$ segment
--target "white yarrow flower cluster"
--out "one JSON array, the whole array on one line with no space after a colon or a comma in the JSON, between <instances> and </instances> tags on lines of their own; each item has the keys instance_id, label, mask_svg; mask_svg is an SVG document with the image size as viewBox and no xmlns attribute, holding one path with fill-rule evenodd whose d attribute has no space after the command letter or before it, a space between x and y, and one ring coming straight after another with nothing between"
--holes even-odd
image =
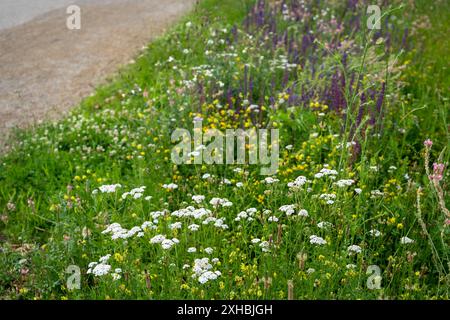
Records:
<instances>
[{"instance_id":1,"label":"white yarrow flower cluster","mask_svg":"<svg viewBox=\"0 0 450 320\"><path fill-rule=\"evenodd\" d=\"M215 197L211 199L209 203L215 207L221 206L222 207L228 207L232 206L232 202L225 198L219 198Z\"/></svg>"},{"instance_id":2,"label":"white yarrow flower cluster","mask_svg":"<svg viewBox=\"0 0 450 320\"><path fill-rule=\"evenodd\" d=\"M200 208L196 209L196 208L192 206L188 206L188 207L174 211L170 214L173 216L181 218L184 217L192 217L195 219L202 219L205 217L211 216L212 212L208 209L204 208Z\"/></svg>"},{"instance_id":3,"label":"white yarrow flower cluster","mask_svg":"<svg viewBox=\"0 0 450 320\"><path fill-rule=\"evenodd\" d=\"M333 224L329 222L324 221L320 221L322 222L317 223L317 227L321 228L319 229L324 229L333 227Z\"/></svg>"},{"instance_id":4,"label":"white yarrow flower cluster","mask_svg":"<svg viewBox=\"0 0 450 320\"><path fill-rule=\"evenodd\" d=\"M362 252L362 248L360 246L356 245L350 245L347 249L350 255L351 254L358 254Z\"/></svg>"},{"instance_id":5,"label":"white yarrow flower cluster","mask_svg":"<svg viewBox=\"0 0 450 320\"><path fill-rule=\"evenodd\" d=\"M134 197L132 198L137 199L141 198L144 192L146 187L144 186L140 186L142 187L135 188L129 191L122 194L122 199L124 199L128 197L129 196Z\"/></svg>"},{"instance_id":6,"label":"white yarrow flower cluster","mask_svg":"<svg viewBox=\"0 0 450 320\"><path fill-rule=\"evenodd\" d=\"M155 244L161 244L161 246L164 250L168 250L172 248L175 245L179 243L179 240L175 238L169 239L167 239L165 235L163 235L159 234L150 239L150 243Z\"/></svg>"},{"instance_id":7,"label":"white yarrow flower cluster","mask_svg":"<svg viewBox=\"0 0 450 320\"><path fill-rule=\"evenodd\" d=\"M337 187L342 188L344 188L352 185L355 181L351 179L341 179L343 180L338 180L338 181L334 183Z\"/></svg>"},{"instance_id":8,"label":"white yarrow flower cluster","mask_svg":"<svg viewBox=\"0 0 450 320\"><path fill-rule=\"evenodd\" d=\"M125 239L130 238L134 236L140 237L144 236L143 230L144 224L145 224L145 227L153 227L153 225L151 225L144 223L143 227L135 226L129 230L124 228L118 223L113 223L107 227L103 232L102 230L102 234L111 234L111 238L112 240L121 239Z\"/></svg>"},{"instance_id":9,"label":"white yarrow flower cluster","mask_svg":"<svg viewBox=\"0 0 450 320\"><path fill-rule=\"evenodd\" d=\"M233 183L228 179L226 178L223 178L221 182L223 184L229 185Z\"/></svg>"},{"instance_id":10,"label":"white yarrow flower cluster","mask_svg":"<svg viewBox=\"0 0 450 320\"><path fill-rule=\"evenodd\" d=\"M298 216L304 217L308 217L309 215L307 210L305 209L301 209L300 211L299 209Z\"/></svg>"},{"instance_id":11,"label":"white yarrow flower cluster","mask_svg":"<svg viewBox=\"0 0 450 320\"><path fill-rule=\"evenodd\" d=\"M211 223L216 227L219 228L224 229L228 229L228 225L224 223L225 219L224 217L222 218L209 217L204 220L203 220L202 224L207 225Z\"/></svg>"},{"instance_id":12,"label":"white yarrow flower cluster","mask_svg":"<svg viewBox=\"0 0 450 320\"><path fill-rule=\"evenodd\" d=\"M99 190L102 193L113 193L117 191L115 189L123 187L119 184L112 184L110 185L103 185L101 186L97 189L93 190L92 194L97 194Z\"/></svg>"},{"instance_id":13,"label":"white yarrow flower cluster","mask_svg":"<svg viewBox=\"0 0 450 320\"><path fill-rule=\"evenodd\" d=\"M161 246L164 250L168 250L172 248L174 245L179 243L179 240L175 238L171 238L173 239L166 239L161 242Z\"/></svg>"},{"instance_id":14,"label":"white yarrow flower cluster","mask_svg":"<svg viewBox=\"0 0 450 320\"><path fill-rule=\"evenodd\" d=\"M111 274L112 277L114 281L121 279L122 268L121 270L121 268L117 268L113 271L115 272Z\"/></svg>"},{"instance_id":15,"label":"white yarrow flower cluster","mask_svg":"<svg viewBox=\"0 0 450 320\"><path fill-rule=\"evenodd\" d=\"M299 176L293 181L288 183L287 186L291 189L298 189L310 181L305 177L303 176Z\"/></svg>"},{"instance_id":16,"label":"white yarrow flower cluster","mask_svg":"<svg viewBox=\"0 0 450 320\"><path fill-rule=\"evenodd\" d=\"M401 238L400 241L401 244L407 244L414 243L415 241L406 236L405 236Z\"/></svg>"},{"instance_id":17,"label":"white yarrow flower cluster","mask_svg":"<svg viewBox=\"0 0 450 320\"><path fill-rule=\"evenodd\" d=\"M98 276L98 277L106 275L109 273L111 269L111 265L107 263L109 259L112 256L109 254L106 255L100 258L98 262L90 262L88 266L87 274L93 274L94 276Z\"/></svg>"},{"instance_id":18,"label":"white yarrow flower cluster","mask_svg":"<svg viewBox=\"0 0 450 320\"><path fill-rule=\"evenodd\" d=\"M173 183L168 183L170 184L163 184L162 187L167 190L174 190L178 188L178 185Z\"/></svg>"},{"instance_id":19,"label":"white yarrow flower cluster","mask_svg":"<svg viewBox=\"0 0 450 320\"><path fill-rule=\"evenodd\" d=\"M334 204L336 197L336 195L334 194L321 194L319 197L319 199L323 200L328 204L330 204L328 205Z\"/></svg>"},{"instance_id":20,"label":"white yarrow flower cluster","mask_svg":"<svg viewBox=\"0 0 450 320\"><path fill-rule=\"evenodd\" d=\"M314 177L318 179L322 178L323 177L328 177L331 179L335 179L338 174L339 173L335 170L326 168L324 168L320 170L320 172L315 174Z\"/></svg>"},{"instance_id":21,"label":"white yarrow flower cluster","mask_svg":"<svg viewBox=\"0 0 450 320\"><path fill-rule=\"evenodd\" d=\"M199 225L195 224L190 224L188 227L189 230L195 232L196 230L197 232L200 227Z\"/></svg>"},{"instance_id":22,"label":"white yarrow flower cluster","mask_svg":"<svg viewBox=\"0 0 450 320\"><path fill-rule=\"evenodd\" d=\"M199 204L205 200L205 196L203 195L194 195L193 194L192 199L195 203Z\"/></svg>"},{"instance_id":23,"label":"white yarrow flower cluster","mask_svg":"<svg viewBox=\"0 0 450 320\"><path fill-rule=\"evenodd\" d=\"M294 204L290 204L292 205L284 205L279 208L279 210L283 212L288 216L290 216L295 213L295 209L296 205Z\"/></svg>"},{"instance_id":24,"label":"white yarrow flower cluster","mask_svg":"<svg viewBox=\"0 0 450 320\"><path fill-rule=\"evenodd\" d=\"M271 177L266 177L264 180L265 183L268 184L273 184L279 182L279 179Z\"/></svg>"},{"instance_id":25,"label":"white yarrow flower cluster","mask_svg":"<svg viewBox=\"0 0 450 320\"><path fill-rule=\"evenodd\" d=\"M257 211L257 209L255 208L250 208L248 209L240 212L234 220L235 221L237 221L246 220L250 222L254 220L254 216Z\"/></svg>"},{"instance_id":26,"label":"white yarrow flower cluster","mask_svg":"<svg viewBox=\"0 0 450 320\"><path fill-rule=\"evenodd\" d=\"M203 258L199 259L194 259L194 264L192 268L193 274L192 273L192 278L196 279L202 284L204 284L208 282L208 281L215 280L220 276L221 276L221 272L217 270L216 271L212 271L213 267L213 265L211 264L209 258ZM213 259L211 262L216 263L218 262L218 259Z\"/></svg>"},{"instance_id":27,"label":"white yarrow flower cluster","mask_svg":"<svg viewBox=\"0 0 450 320\"><path fill-rule=\"evenodd\" d=\"M94 262L96 264L94 265L89 265L94 268L93 269L89 268L87 272L87 273L91 273L96 276L103 276L107 274L108 274L111 269L111 265L106 264L102 263L98 263L98 264Z\"/></svg>"},{"instance_id":28,"label":"white yarrow flower cluster","mask_svg":"<svg viewBox=\"0 0 450 320\"><path fill-rule=\"evenodd\" d=\"M310 238L310 243L313 244L319 245L323 245L327 244L326 240L325 240L321 237L315 235L311 235Z\"/></svg>"},{"instance_id":29,"label":"white yarrow flower cluster","mask_svg":"<svg viewBox=\"0 0 450 320\"><path fill-rule=\"evenodd\" d=\"M267 241L263 241L259 243L259 245L263 252L270 252L270 243Z\"/></svg>"},{"instance_id":30,"label":"white yarrow flower cluster","mask_svg":"<svg viewBox=\"0 0 450 320\"><path fill-rule=\"evenodd\" d=\"M175 222L171 224L170 223L169 228L172 230L177 229L181 229L182 225L182 223L180 222Z\"/></svg>"}]
</instances>

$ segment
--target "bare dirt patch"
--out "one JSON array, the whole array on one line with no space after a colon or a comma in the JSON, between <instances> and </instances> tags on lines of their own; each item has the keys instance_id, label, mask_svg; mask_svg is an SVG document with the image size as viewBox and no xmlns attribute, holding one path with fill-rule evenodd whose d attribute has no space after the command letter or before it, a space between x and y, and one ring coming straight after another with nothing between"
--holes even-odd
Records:
<instances>
[{"instance_id":1,"label":"bare dirt patch","mask_svg":"<svg viewBox=\"0 0 450 320\"><path fill-rule=\"evenodd\" d=\"M120 66L129 62L144 45L157 36L194 6L195 0L139 0L131 1L123 0L115 3L101 4L81 4L81 30L68 30L66 26L67 15L64 9L57 9L19 26L0 31L0 149L7 150L9 144L8 135L14 127L23 128L40 122L45 119L58 119L90 93Z\"/></svg>"}]
</instances>

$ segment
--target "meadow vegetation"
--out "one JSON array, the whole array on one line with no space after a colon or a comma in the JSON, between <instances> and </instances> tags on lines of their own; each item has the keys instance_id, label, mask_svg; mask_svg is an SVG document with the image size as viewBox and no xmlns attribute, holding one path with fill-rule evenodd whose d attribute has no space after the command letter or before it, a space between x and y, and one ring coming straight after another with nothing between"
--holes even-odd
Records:
<instances>
[{"instance_id":1,"label":"meadow vegetation","mask_svg":"<svg viewBox=\"0 0 450 320\"><path fill-rule=\"evenodd\" d=\"M448 299L450 282L448 189L449 127L448 13L450 9L448 1L383 1L380 29L367 29L367 1L319 1L301 0L273 1L203 0L193 12L161 38L153 42L109 84L99 88L65 119L18 132L14 148L0 159L0 296L9 299ZM171 133L177 128L193 129L195 121L202 121L203 129L278 129L280 133L280 155L277 175L262 176L258 165L173 164ZM66 269L72 265L80 267L80 289L68 290Z\"/></svg>"}]
</instances>

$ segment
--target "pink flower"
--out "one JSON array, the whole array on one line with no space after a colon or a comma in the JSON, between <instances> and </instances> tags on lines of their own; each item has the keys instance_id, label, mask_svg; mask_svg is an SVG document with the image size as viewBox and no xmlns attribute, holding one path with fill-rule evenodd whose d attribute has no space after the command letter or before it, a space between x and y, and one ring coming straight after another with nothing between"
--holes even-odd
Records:
<instances>
[{"instance_id":1,"label":"pink flower","mask_svg":"<svg viewBox=\"0 0 450 320\"><path fill-rule=\"evenodd\" d=\"M430 179L436 181L434 182L438 182L442 180L443 178L443 174L445 166L444 164L440 163L434 163L433 166L433 173L434 174L430 175Z\"/></svg>"},{"instance_id":2,"label":"pink flower","mask_svg":"<svg viewBox=\"0 0 450 320\"><path fill-rule=\"evenodd\" d=\"M22 276L23 275L27 275L29 273L29 269L27 268L21 268L20 272Z\"/></svg>"},{"instance_id":3,"label":"pink flower","mask_svg":"<svg viewBox=\"0 0 450 320\"><path fill-rule=\"evenodd\" d=\"M433 144L432 140L428 139L427 138L424 142L424 144L427 148L431 148L431 147Z\"/></svg>"}]
</instances>

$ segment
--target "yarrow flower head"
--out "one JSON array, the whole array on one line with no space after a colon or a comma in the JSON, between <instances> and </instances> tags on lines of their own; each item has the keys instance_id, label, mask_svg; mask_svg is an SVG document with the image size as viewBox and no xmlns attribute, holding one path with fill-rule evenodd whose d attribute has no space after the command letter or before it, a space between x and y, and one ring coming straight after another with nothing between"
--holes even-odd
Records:
<instances>
[{"instance_id":1,"label":"yarrow flower head","mask_svg":"<svg viewBox=\"0 0 450 320\"><path fill-rule=\"evenodd\" d=\"M334 204L336 198L336 194L321 194L319 197L319 199L326 201L326 203L330 205L333 204Z\"/></svg>"},{"instance_id":2,"label":"yarrow flower head","mask_svg":"<svg viewBox=\"0 0 450 320\"><path fill-rule=\"evenodd\" d=\"M90 272L90 268L88 271L88 272L93 274L96 276L102 276L108 274L111 269L111 266L107 264L101 263L97 264L96 264L94 268Z\"/></svg>"},{"instance_id":3,"label":"yarrow flower head","mask_svg":"<svg viewBox=\"0 0 450 320\"><path fill-rule=\"evenodd\" d=\"M198 231L198 230L200 226L196 224L192 224L188 226L188 229L191 231Z\"/></svg>"},{"instance_id":4,"label":"yarrow flower head","mask_svg":"<svg viewBox=\"0 0 450 320\"><path fill-rule=\"evenodd\" d=\"M200 195L194 195L193 197L192 195L192 200L196 203L198 204L204 201L205 197L206 196Z\"/></svg>"},{"instance_id":5,"label":"yarrow flower head","mask_svg":"<svg viewBox=\"0 0 450 320\"><path fill-rule=\"evenodd\" d=\"M126 199L128 196L132 196L134 199L138 199L141 198L146 188L145 186L140 186L142 187L135 188L129 191L122 194L122 199Z\"/></svg>"},{"instance_id":6,"label":"yarrow flower head","mask_svg":"<svg viewBox=\"0 0 450 320\"><path fill-rule=\"evenodd\" d=\"M295 213L295 209L296 205L294 204L290 204L292 205L284 205L279 208L280 211L285 212L287 216L289 216Z\"/></svg>"},{"instance_id":7,"label":"yarrow flower head","mask_svg":"<svg viewBox=\"0 0 450 320\"><path fill-rule=\"evenodd\" d=\"M265 252L270 252L270 243L267 241L263 241L259 243L259 245L262 251Z\"/></svg>"},{"instance_id":8,"label":"yarrow flower head","mask_svg":"<svg viewBox=\"0 0 450 320\"><path fill-rule=\"evenodd\" d=\"M288 183L287 185L290 189L294 189L294 190L298 189L310 181L305 177L303 176L299 176L293 181Z\"/></svg>"},{"instance_id":9,"label":"yarrow flower head","mask_svg":"<svg viewBox=\"0 0 450 320\"><path fill-rule=\"evenodd\" d=\"M362 248L360 246L356 245L350 245L348 248L348 252L351 254L358 254L362 252Z\"/></svg>"},{"instance_id":10,"label":"yarrow flower head","mask_svg":"<svg viewBox=\"0 0 450 320\"><path fill-rule=\"evenodd\" d=\"M214 206L215 207L221 206L224 207L228 207L232 206L232 202L225 198L215 198L217 197L210 199L210 204Z\"/></svg>"},{"instance_id":11,"label":"yarrow flower head","mask_svg":"<svg viewBox=\"0 0 450 320\"><path fill-rule=\"evenodd\" d=\"M401 244L407 244L414 243L415 241L406 236L405 236L401 238L400 241Z\"/></svg>"},{"instance_id":12,"label":"yarrow flower head","mask_svg":"<svg viewBox=\"0 0 450 320\"><path fill-rule=\"evenodd\" d=\"M111 234L111 238L112 240L121 239L126 239L132 237L136 235L139 237L143 236L143 228L139 226L134 227L129 230L124 228L118 223L113 223L107 227L103 232L102 230L102 234ZM148 224L145 224L145 227L153 227Z\"/></svg>"},{"instance_id":13,"label":"yarrow flower head","mask_svg":"<svg viewBox=\"0 0 450 320\"><path fill-rule=\"evenodd\" d=\"M308 217L309 215L307 210L303 209L301 209L300 211L299 209L298 215L304 217Z\"/></svg>"},{"instance_id":14,"label":"yarrow flower head","mask_svg":"<svg viewBox=\"0 0 450 320\"><path fill-rule=\"evenodd\" d=\"M271 177L266 177L264 180L265 183L268 184L273 184L280 181L279 180L279 179Z\"/></svg>"},{"instance_id":15,"label":"yarrow flower head","mask_svg":"<svg viewBox=\"0 0 450 320\"><path fill-rule=\"evenodd\" d=\"M161 242L161 246L164 250L168 250L172 248L175 244L179 243L179 240L175 238L171 239L166 239Z\"/></svg>"},{"instance_id":16,"label":"yarrow flower head","mask_svg":"<svg viewBox=\"0 0 450 320\"><path fill-rule=\"evenodd\" d=\"M333 227L333 224L329 222L325 221L322 221L317 224L317 225L320 229L324 229Z\"/></svg>"},{"instance_id":17,"label":"yarrow flower head","mask_svg":"<svg viewBox=\"0 0 450 320\"><path fill-rule=\"evenodd\" d=\"M327 241L320 237L315 235L311 235L310 238L310 243L312 244L323 245L327 244Z\"/></svg>"},{"instance_id":18,"label":"yarrow flower head","mask_svg":"<svg viewBox=\"0 0 450 320\"><path fill-rule=\"evenodd\" d=\"M154 244L161 243L167 238L163 235L158 235L154 236L154 237L150 239L150 243Z\"/></svg>"},{"instance_id":19,"label":"yarrow flower head","mask_svg":"<svg viewBox=\"0 0 450 320\"><path fill-rule=\"evenodd\" d=\"M338 174L339 173L335 170L326 168L324 168L320 170L320 172L315 174L314 177L318 179L319 179L325 176L326 177L330 177L330 179L335 179L335 178Z\"/></svg>"},{"instance_id":20,"label":"yarrow flower head","mask_svg":"<svg viewBox=\"0 0 450 320\"><path fill-rule=\"evenodd\" d=\"M205 284L209 281L214 280L221 276L221 272L217 270L212 272L213 266L211 263L216 263L220 261L217 259L212 259L210 263L209 258L202 258L200 259L195 259L194 262L194 266L192 267L193 275L192 273L192 278L197 279L201 284Z\"/></svg>"},{"instance_id":21,"label":"yarrow flower head","mask_svg":"<svg viewBox=\"0 0 450 320\"><path fill-rule=\"evenodd\" d=\"M170 191L170 190L174 190L178 188L178 185L173 183L169 183L171 184L163 184L162 187L167 190Z\"/></svg>"},{"instance_id":22,"label":"yarrow flower head","mask_svg":"<svg viewBox=\"0 0 450 320\"><path fill-rule=\"evenodd\" d=\"M240 212L234 220L234 221L238 221L245 220L249 222L253 221L254 220L254 216L257 211L257 209L255 208L248 208L247 210L243 211Z\"/></svg>"},{"instance_id":23,"label":"yarrow flower head","mask_svg":"<svg viewBox=\"0 0 450 320\"><path fill-rule=\"evenodd\" d=\"M355 181L351 179L342 179L344 180L340 180L334 183L334 184L340 188L345 188L343 187L351 186Z\"/></svg>"},{"instance_id":24,"label":"yarrow flower head","mask_svg":"<svg viewBox=\"0 0 450 320\"><path fill-rule=\"evenodd\" d=\"M99 262L93 262L89 263L88 267L87 274L92 274L95 276L103 276L109 273L111 269L111 265L107 264L108 261L111 256L111 254L107 254L99 259Z\"/></svg>"},{"instance_id":25,"label":"yarrow flower head","mask_svg":"<svg viewBox=\"0 0 450 320\"><path fill-rule=\"evenodd\" d=\"M112 193L116 192L116 189L123 187L119 184L113 184L109 185L103 185L98 188L98 190L102 193ZM97 190L94 190L93 192L94 194L97 193Z\"/></svg>"}]
</instances>

